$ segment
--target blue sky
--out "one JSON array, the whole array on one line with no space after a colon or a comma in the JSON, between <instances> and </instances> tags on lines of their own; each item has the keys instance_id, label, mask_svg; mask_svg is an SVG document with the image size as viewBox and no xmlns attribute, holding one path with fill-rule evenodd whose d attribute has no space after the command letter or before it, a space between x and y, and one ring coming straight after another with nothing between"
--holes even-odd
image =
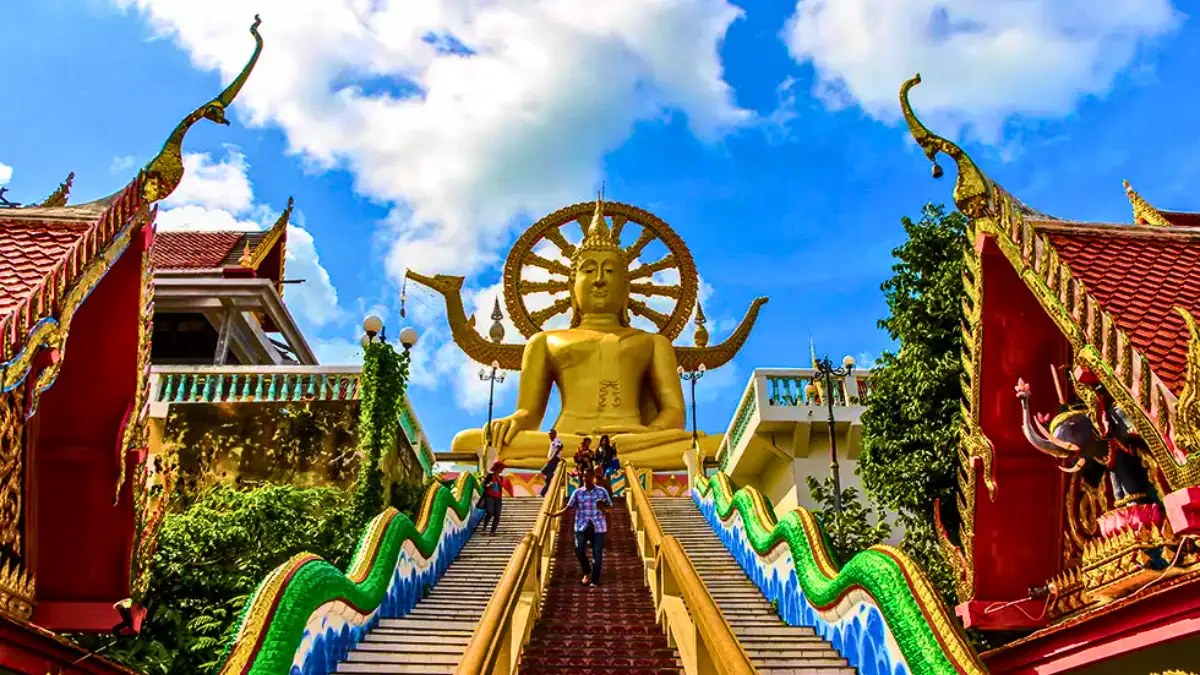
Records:
<instances>
[{"instance_id":1,"label":"blue sky","mask_svg":"<svg viewBox=\"0 0 1200 675\"><path fill-rule=\"evenodd\" d=\"M724 338L756 295L770 296L751 339L734 363L700 381L700 427L722 432L753 367L805 366L810 334L822 353L876 356L891 345L875 324L887 311L878 285L888 277L903 215L916 215L925 201L949 202L953 175L936 182L897 117L896 89L917 70L926 80L912 95L915 108L935 130L959 139L986 172L1031 206L1068 219L1128 222L1131 214L1120 184L1126 178L1155 205L1174 210L1200 210L1200 108L1194 86L1200 62L1200 27L1170 1L966 0L940 11L928 0L813 0L732 4L723 0L550 0L359 2L326 0L173 2L166 0L32 0L7 3L0 38L6 106L0 106L0 176L15 201L36 202L74 170L77 202L114 192L152 156L181 117L216 93L243 64L253 44L246 30L255 11L263 15L264 56L232 111L230 128L200 123L187 138L188 178L159 214L162 228L261 227L296 196L288 275L308 281L286 298L325 363L354 361L361 316L378 310L397 333L402 269L466 274L470 300L490 308L507 248L528 224L558 207L592 198L603 180L608 198L644 207L668 221L686 240L699 267L714 342ZM408 320L421 329L411 397L435 446L445 448L456 429L483 423L488 391L448 339L439 300L411 288ZM514 377L498 393L497 414L512 410Z\"/></svg>"}]
</instances>

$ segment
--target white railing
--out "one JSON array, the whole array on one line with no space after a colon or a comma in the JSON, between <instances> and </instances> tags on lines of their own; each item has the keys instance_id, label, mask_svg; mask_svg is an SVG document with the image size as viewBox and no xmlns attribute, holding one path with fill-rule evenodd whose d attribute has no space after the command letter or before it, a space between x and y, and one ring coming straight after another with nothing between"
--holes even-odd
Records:
<instances>
[{"instance_id":1,"label":"white railing","mask_svg":"<svg viewBox=\"0 0 1200 675\"><path fill-rule=\"evenodd\" d=\"M284 365L220 366L160 365L151 367L150 400L152 417L166 417L166 407L176 404L209 403L248 403L342 401L357 401L360 397L361 366ZM436 460L429 442L406 396L400 412L400 425L426 470L431 471Z\"/></svg>"},{"instance_id":2,"label":"white railing","mask_svg":"<svg viewBox=\"0 0 1200 675\"><path fill-rule=\"evenodd\" d=\"M812 368L761 368L753 371L716 456L723 469L727 467L728 461L745 443L751 430L763 422L795 422L810 421L816 418L817 411L827 411L828 402L825 379L816 377L816 370ZM855 370L845 378L832 378L832 391L828 393L833 403L835 420L840 422L857 420L870 393L870 369Z\"/></svg>"}]
</instances>

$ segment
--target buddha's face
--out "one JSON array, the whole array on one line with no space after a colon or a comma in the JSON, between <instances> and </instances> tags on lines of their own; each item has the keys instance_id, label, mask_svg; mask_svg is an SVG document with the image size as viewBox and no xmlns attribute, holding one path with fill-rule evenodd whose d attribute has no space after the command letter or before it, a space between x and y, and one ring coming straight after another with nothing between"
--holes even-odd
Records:
<instances>
[{"instance_id":1,"label":"buddha's face","mask_svg":"<svg viewBox=\"0 0 1200 675\"><path fill-rule=\"evenodd\" d=\"M572 291L579 310L583 314L618 314L625 308L629 294L628 265L623 255L617 251L596 251L584 253L581 261L576 269Z\"/></svg>"}]
</instances>

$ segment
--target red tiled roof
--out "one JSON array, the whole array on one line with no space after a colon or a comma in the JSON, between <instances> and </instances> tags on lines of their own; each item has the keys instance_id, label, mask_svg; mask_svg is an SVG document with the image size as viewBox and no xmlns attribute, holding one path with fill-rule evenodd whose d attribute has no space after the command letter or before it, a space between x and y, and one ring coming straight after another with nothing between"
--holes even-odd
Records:
<instances>
[{"instance_id":1,"label":"red tiled roof","mask_svg":"<svg viewBox=\"0 0 1200 675\"><path fill-rule=\"evenodd\" d=\"M71 249L88 230L91 222L68 221L8 219L0 212L0 267L0 317L6 316L17 309L23 300L31 296L42 284L47 275L70 253Z\"/></svg>"},{"instance_id":2,"label":"red tiled roof","mask_svg":"<svg viewBox=\"0 0 1200 675\"><path fill-rule=\"evenodd\" d=\"M1200 230L1181 231L1175 228L1085 226L1073 231L1045 227L1048 239L1075 276L1128 336L1134 348L1146 358L1154 372L1173 393L1180 394L1185 372L1188 334L1182 319L1173 307L1181 306L1200 314Z\"/></svg>"},{"instance_id":3,"label":"red tiled roof","mask_svg":"<svg viewBox=\"0 0 1200 675\"><path fill-rule=\"evenodd\" d=\"M245 233L224 231L210 232L169 231L156 233L152 249L152 259L156 269L217 269L227 266L227 257L234 253L234 248L238 247Z\"/></svg>"}]
</instances>

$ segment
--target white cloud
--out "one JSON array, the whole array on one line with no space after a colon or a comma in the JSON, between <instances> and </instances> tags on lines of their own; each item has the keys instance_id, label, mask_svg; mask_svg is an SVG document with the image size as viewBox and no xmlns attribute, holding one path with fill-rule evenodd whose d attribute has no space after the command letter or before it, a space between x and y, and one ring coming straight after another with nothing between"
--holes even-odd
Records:
<instances>
[{"instance_id":1,"label":"white cloud","mask_svg":"<svg viewBox=\"0 0 1200 675\"><path fill-rule=\"evenodd\" d=\"M219 69L227 79L242 68L251 43L245 26L254 10L263 16L264 53L234 110L259 124L272 123L283 129L292 148L318 168L344 167L354 172L360 192L395 207L390 220L388 270L396 280L411 261L427 271L468 273L490 263L517 215L547 212L590 191L600 175L600 158L628 138L636 123L680 111L698 136L712 138L751 119L750 113L737 107L722 74L719 47L727 29L743 12L725 0L501 0L483 3L460 0L262 0L249 7L239 0L188 3L171 0L113 0L119 6L140 9L160 32L176 39L200 68Z\"/></svg>"},{"instance_id":2,"label":"white cloud","mask_svg":"<svg viewBox=\"0 0 1200 675\"><path fill-rule=\"evenodd\" d=\"M12 167L0 162L0 185L6 185L11 178L13 171Z\"/></svg>"},{"instance_id":3,"label":"white cloud","mask_svg":"<svg viewBox=\"0 0 1200 675\"><path fill-rule=\"evenodd\" d=\"M799 0L783 34L791 53L798 62L812 64L817 75L816 94L834 107L854 102L875 118L891 122L899 117L897 94L900 83L920 71L924 81L919 91L919 107L924 113L971 126L983 140L994 140L1002 123L1013 114L1048 118L1069 113L1082 97L1107 94L1117 74L1131 64L1140 46L1171 31L1182 19L1169 0L961 0L950 3L939 0Z\"/></svg>"},{"instance_id":4,"label":"white cloud","mask_svg":"<svg viewBox=\"0 0 1200 675\"><path fill-rule=\"evenodd\" d=\"M279 211L255 202L252 185L248 174L249 166L243 154L232 146L226 146L226 156L215 162L208 153L186 153L183 159L185 172L179 187L165 200L156 220L158 231L260 231L273 224L279 215ZM305 283L288 285L284 291L284 300L296 317L314 328L336 321L342 314L338 304L338 296L328 271L321 265L313 237L303 226L303 214L298 208L289 219L286 249L286 278L303 279Z\"/></svg>"},{"instance_id":5,"label":"white cloud","mask_svg":"<svg viewBox=\"0 0 1200 675\"><path fill-rule=\"evenodd\" d=\"M110 165L110 172L114 174L121 174L127 172L134 166L136 161L134 157L130 155L118 156L114 157Z\"/></svg>"},{"instance_id":6,"label":"white cloud","mask_svg":"<svg viewBox=\"0 0 1200 675\"><path fill-rule=\"evenodd\" d=\"M184 177L177 189L161 203L166 207L175 207L187 205L198 205L211 209L225 210L237 214L250 211L254 203L253 192L248 174L248 165L243 154L234 147L226 146L226 156L219 161L213 161L209 153L184 153Z\"/></svg>"}]
</instances>

